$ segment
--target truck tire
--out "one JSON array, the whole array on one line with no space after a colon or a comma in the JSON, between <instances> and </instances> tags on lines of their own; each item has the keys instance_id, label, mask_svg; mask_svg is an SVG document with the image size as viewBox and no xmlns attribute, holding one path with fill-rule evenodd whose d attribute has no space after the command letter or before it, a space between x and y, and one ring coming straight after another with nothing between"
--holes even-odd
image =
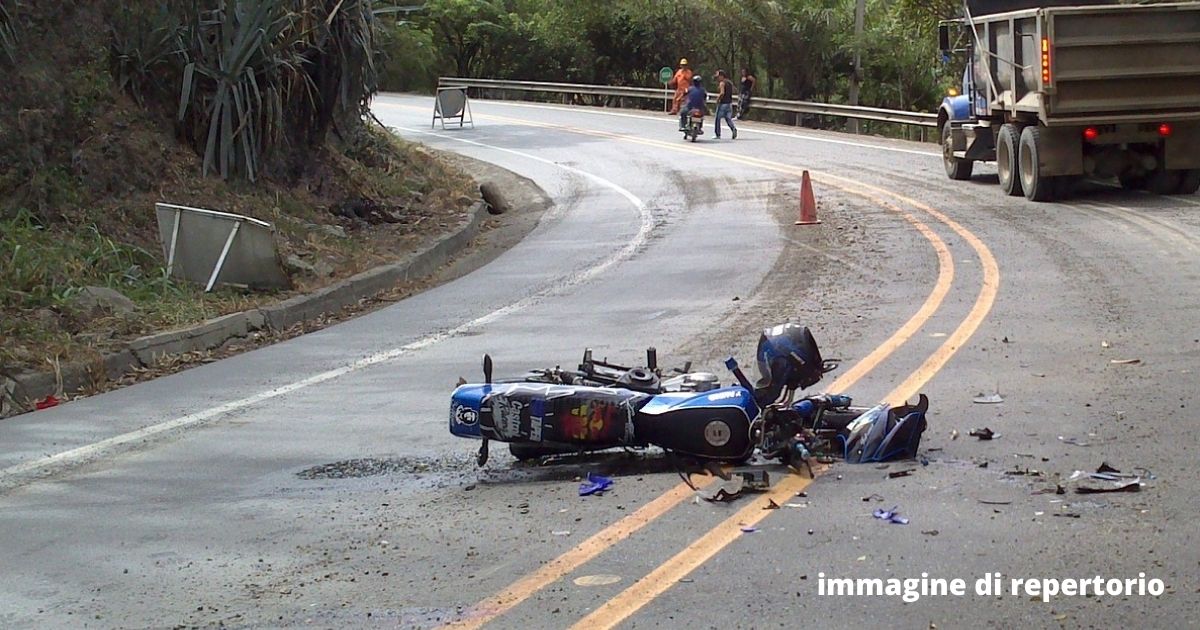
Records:
<instances>
[{"instance_id":1,"label":"truck tire","mask_svg":"<svg viewBox=\"0 0 1200 630\"><path fill-rule=\"evenodd\" d=\"M1023 192L1018 160L1021 129L1016 125L1009 123L1001 126L996 141L996 152L997 168L1000 184L1005 193L1012 196L1022 196Z\"/></svg>"},{"instance_id":2,"label":"truck tire","mask_svg":"<svg viewBox=\"0 0 1200 630\"><path fill-rule=\"evenodd\" d=\"M1043 175L1040 171L1039 160L1042 145L1041 130L1036 126L1027 126L1021 131L1019 154L1019 172L1022 188L1026 198L1030 200L1039 202L1052 200L1057 188L1055 178Z\"/></svg>"},{"instance_id":3,"label":"truck tire","mask_svg":"<svg viewBox=\"0 0 1200 630\"><path fill-rule=\"evenodd\" d=\"M953 180L969 180L972 175L974 162L970 160L955 158L953 155L953 146L951 128L950 122L945 122L942 127L941 138L942 144L944 165L947 176Z\"/></svg>"},{"instance_id":4,"label":"truck tire","mask_svg":"<svg viewBox=\"0 0 1200 630\"><path fill-rule=\"evenodd\" d=\"M1200 169L1184 170L1181 175L1180 184L1176 191L1176 194L1188 195L1196 193L1200 188Z\"/></svg>"},{"instance_id":5,"label":"truck tire","mask_svg":"<svg viewBox=\"0 0 1200 630\"><path fill-rule=\"evenodd\" d=\"M1149 192L1160 195L1175 194L1179 188L1181 183L1181 175L1179 171L1161 169L1157 169L1148 175L1146 181L1146 188Z\"/></svg>"}]
</instances>

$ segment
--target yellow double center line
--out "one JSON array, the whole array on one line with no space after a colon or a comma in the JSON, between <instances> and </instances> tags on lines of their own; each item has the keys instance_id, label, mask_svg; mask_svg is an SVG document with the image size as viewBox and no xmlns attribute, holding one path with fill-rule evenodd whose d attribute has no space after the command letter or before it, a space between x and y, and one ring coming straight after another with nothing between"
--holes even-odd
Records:
<instances>
[{"instance_id":1,"label":"yellow double center line","mask_svg":"<svg viewBox=\"0 0 1200 630\"><path fill-rule=\"evenodd\" d=\"M988 247L966 228L928 205L874 186L831 174L813 173L813 180L863 198L900 215L930 242L938 257L938 276L933 289L917 312L891 336L829 386L831 391L845 391L908 341L936 313L948 294L954 278L954 261L944 241L925 223L888 199L916 208L947 226L972 247L982 263L983 274L980 291L970 312L941 346L885 398L895 404L916 394L949 360L982 324L997 296L1000 279L998 266ZM626 538L692 495L686 484L680 484L629 515L617 521L504 590L472 607L452 628L477 628L497 617ZM608 628L615 627L739 537L742 527L755 524L770 514L757 504L743 508L577 623L574 628ZM515 124L547 128L689 153L797 176L803 172L797 167L741 155L587 129L489 115L481 117ZM813 481L793 474L776 485L767 496L780 503Z\"/></svg>"}]
</instances>

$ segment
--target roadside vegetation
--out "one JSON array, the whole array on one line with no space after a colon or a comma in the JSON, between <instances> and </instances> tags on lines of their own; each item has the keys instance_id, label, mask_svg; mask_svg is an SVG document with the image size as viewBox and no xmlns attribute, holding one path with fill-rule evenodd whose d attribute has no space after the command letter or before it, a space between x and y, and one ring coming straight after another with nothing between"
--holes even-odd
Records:
<instances>
[{"instance_id":1,"label":"roadside vegetation","mask_svg":"<svg viewBox=\"0 0 1200 630\"><path fill-rule=\"evenodd\" d=\"M855 48L862 50L860 104L897 109L929 111L939 103L946 87L957 82L949 67L938 63L937 21L957 14L957 0L867 0L863 37L854 36L855 0L613 0L602 2L564 2L560 0L427 0L423 9L397 24L389 24L383 46L391 52L405 54L405 71L395 76L385 73L381 80L385 89L408 90L432 87L439 75L645 86L657 85L658 70L685 57L708 76L721 67L736 78L741 68L747 67L757 76L759 96L841 103L848 102Z\"/></svg>"},{"instance_id":2,"label":"roadside vegetation","mask_svg":"<svg viewBox=\"0 0 1200 630\"><path fill-rule=\"evenodd\" d=\"M47 369L56 362L85 361L138 335L190 323L309 290L410 252L424 237L454 227L478 194L470 180L422 149L399 142L370 122L366 106L379 81L382 4L368 0L166 0L134 4L105 0L62 3L27 0L0 0L0 285L0 373ZM275 223L282 258L294 284L292 291L257 293L225 288L206 295L198 287L166 277L153 206L158 200L250 215ZM132 301L133 309L95 308L90 287L113 289Z\"/></svg>"}]
</instances>

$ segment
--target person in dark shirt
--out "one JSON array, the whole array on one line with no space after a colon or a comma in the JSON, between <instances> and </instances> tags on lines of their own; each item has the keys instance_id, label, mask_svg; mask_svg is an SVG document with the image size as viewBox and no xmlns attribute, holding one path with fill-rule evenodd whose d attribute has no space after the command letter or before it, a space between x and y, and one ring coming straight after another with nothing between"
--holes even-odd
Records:
<instances>
[{"instance_id":1,"label":"person in dark shirt","mask_svg":"<svg viewBox=\"0 0 1200 630\"><path fill-rule=\"evenodd\" d=\"M680 132L686 128L688 116L692 110L699 110L706 113L706 107L707 93L704 88L702 78L698 73L692 78L692 86L688 89L685 101L685 106L680 109Z\"/></svg>"},{"instance_id":2,"label":"person in dark shirt","mask_svg":"<svg viewBox=\"0 0 1200 630\"><path fill-rule=\"evenodd\" d=\"M717 104L715 126L715 138L721 139L721 121L724 120L728 125L732 134L732 139L736 139L738 133L732 117L733 85L723 70L718 70L716 77L718 84Z\"/></svg>"},{"instance_id":3,"label":"person in dark shirt","mask_svg":"<svg viewBox=\"0 0 1200 630\"><path fill-rule=\"evenodd\" d=\"M741 70L741 86L739 104L739 113L738 118L743 120L750 106L753 90L757 79L752 75L746 67Z\"/></svg>"}]
</instances>

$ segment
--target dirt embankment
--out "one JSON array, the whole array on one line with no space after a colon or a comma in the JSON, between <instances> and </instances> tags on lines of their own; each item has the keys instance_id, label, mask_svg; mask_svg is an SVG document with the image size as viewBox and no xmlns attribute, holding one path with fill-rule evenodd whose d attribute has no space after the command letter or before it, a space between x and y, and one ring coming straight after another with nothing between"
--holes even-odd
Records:
<instances>
[{"instance_id":1,"label":"dirt embankment","mask_svg":"<svg viewBox=\"0 0 1200 630\"><path fill-rule=\"evenodd\" d=\"M22 3L16 11L17 48L13 60L0 53L0 71L6 78L0 94L0 374L52 369L57 364L93 360L137 337L276 302L329 285L371 267L398 259L460 225L479 196L478 185L461 170L419 146L407 144L368 124L338 127L318 146L289 146L271 156L271 168L253 183L202 176L202 157L179 137L174 111L160 102L143 101L117 83L111 35L120 3L97 0L79 3ZM153 209L161 201L243 214L271 222L276 228L280 257L293 285L289 290L263 293L223 287L207 294L199 287L167 277Z\"/></svg>"}]
</instances>

